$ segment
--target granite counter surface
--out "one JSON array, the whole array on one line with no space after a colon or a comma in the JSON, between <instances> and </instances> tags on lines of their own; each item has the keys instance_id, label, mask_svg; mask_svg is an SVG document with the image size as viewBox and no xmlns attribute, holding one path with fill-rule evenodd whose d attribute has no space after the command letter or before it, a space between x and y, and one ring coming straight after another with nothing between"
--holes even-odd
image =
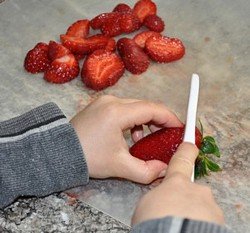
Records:
<instances>
[{"instance_id":1,"label":"granite counter surface","mask_svg":"<svg viewBox=\"0 0 250 233\"><path fill-rule=\"evenodd\" d=\"M104 94L111 94L120 97L138 98L164 102L184 120L191 74L195 72L200 75L201 81L198 116L203 123L206 134L214 135L220 146L222 157L219 162L224 171L196 181L211 186L216 199L224 211L227 223L235 232L240 233L250 232L250 165L249 161L250 97L249 91L250 67L250 16L250 1L246 0L233 1L215 0L185 0L166 1L162 0L155 1L159 8L158 13L166 23L165 35L181 38L186 46L186 55L182 60L169 64L162 64L152 63L147 71L138 77L126 72L116 85L100 92L96 92L88 89L84 86L80 78L63 85L53 85L44 81L41 74L31 75L23 71L23 60L27 51L40 41L59 40L58 36L63 33L71 23L81 18L91 18L101 12L109 11L118 3L111 0L101 1L96 0L86 1L77 0L71 1L64 0L46 1L14 1L6 0L0 2L0 105L1 109L0 120L5 120L25 112L36 106L52 101L56 102L69 118L88 104L90 100ZM87 205L88 201L82 197L78 200L63 193L41 198L20 199L0 213L0 232L129 232L129 227ZM94 189L90 185L88 194ZM133 1L123 1L131 5Z\"/></svg>"}]
</instances>

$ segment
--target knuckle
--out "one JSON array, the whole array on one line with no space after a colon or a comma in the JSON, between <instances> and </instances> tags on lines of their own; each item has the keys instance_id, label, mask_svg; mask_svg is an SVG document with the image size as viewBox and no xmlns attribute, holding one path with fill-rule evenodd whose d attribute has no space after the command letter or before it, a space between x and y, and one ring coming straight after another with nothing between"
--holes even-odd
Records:
<instances>
[{"instance_id":1,"label":"knuckle","mask_svg":"<svg viewBox=\"0 0 250 233\"><path fill-rule=\"evenodd\" d=\"M149 168L147 168L144 173L142 177L142 181L140 181L144 184L148 184L151 183L154 179L155 178L153 173L152 172Z\"/></svg>"},{"instance_id":2,"label":"knuckle","mask_svg":"<svg viewBox=\"0 0 250 233\"><path fill-rule=\"evenodd\" d=\"M173 183L179 185L184 185L182 184L186 183L187 179L181 172L176 172L173 174L172 175L171 179Z\"/></svg>"}]
</instances>

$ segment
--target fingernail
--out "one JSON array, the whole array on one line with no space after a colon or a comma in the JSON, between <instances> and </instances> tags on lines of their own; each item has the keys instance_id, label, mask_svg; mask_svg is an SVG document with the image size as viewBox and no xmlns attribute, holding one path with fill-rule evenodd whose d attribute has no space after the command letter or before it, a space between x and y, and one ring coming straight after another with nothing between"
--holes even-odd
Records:
<instances>
[{"instance_id":1,"label":"fingernail","mask_svg":"<svg viewBox=\"0 0 250 233\"><path fill-rule=\"evenodd\" d=\"M158 178L163 177L165 177L166 173L166 169L163 170L159 173Z\"/></svg>"}]
</instances>

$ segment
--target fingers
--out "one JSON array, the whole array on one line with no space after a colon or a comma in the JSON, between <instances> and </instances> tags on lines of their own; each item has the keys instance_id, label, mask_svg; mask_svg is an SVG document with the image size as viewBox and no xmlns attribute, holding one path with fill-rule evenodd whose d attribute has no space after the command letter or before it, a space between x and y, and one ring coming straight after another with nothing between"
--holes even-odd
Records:
<instances>
[{"instance_id":1,"label":"fingers","mask_svg":"<svg viewBox=\"0 0 250 233\"><path fill-rule=\"evenodd\" d=\"M124 152L124 154L120 156L120 163L119 170L117 176L140 183L146 184L150 183L154 180L164 175L162 172L163 170L164 172L167 166L166 164L158 160L144 161L132 156L128 152Z\"/></svg>"},{"instance_id":2,"label":"fingers","mask_svg":"<svg viewBox=\"0 0 250 233\"><path fill-rule=\"evenodd\" d=\"M163 128L152 124L149 124L148 127L149 129L152 133L157 131Z\"/></svg>"},{"instance_id":3,"label":"fingers","mask_svg":"<svg viewBox=\"0 0 250 233\"><path fill-rule=\"evenodd\" d=\"M196 159L199 152L198 148L193 144L189 143L182 143L178 148L178 149L170 161L170 162L167 169L165 179L167 179L175 174L180 174L187 178L189 181L190 179L193 171L193 167Z\"/></svg>"},{"instance_id":4,"label":"fingers","mask_svg":"<svg viewBox=\"0 0 250 233\"><path fill-rule=\"evenodd\" d=\"M154 103L146 101L138 101L124 105L122 111L124 112L120 113L124 116L126 113L126 117L122 118L120 118L122 122L121 124L124 130L126 129L136 127L134 126L145 124L150 122L150 123L164 127L175 127L182 126L182 124L176 115L165 106L166 105Z\"/></svg>"},{"instance_id":5,"label":"fingers","mask_svg":"<svg viewBox=\"0 0 250 233\"><path fill-rule=\"evenodd\" d=\"M142 137L143 139L144 134L143 133L143 126L141 125L137 126L135 126L135 127L131 129L131 135L134 142L136 142L140 140Z\"/></svg>"}]
</instances>

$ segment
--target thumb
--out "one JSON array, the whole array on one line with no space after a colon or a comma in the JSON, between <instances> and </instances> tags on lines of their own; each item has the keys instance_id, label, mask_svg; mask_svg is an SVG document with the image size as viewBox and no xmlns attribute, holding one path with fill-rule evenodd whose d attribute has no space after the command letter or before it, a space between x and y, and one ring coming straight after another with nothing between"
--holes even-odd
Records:
<instances>
[{"instance_id":1,"label":"thumb","mask_svg":"<svg viewBox=\"0 0 250 233\"><path fill-rule=\"evenodd\" d=\"M171 159L167 169L165 179L167 179L172 176L172 175L177 173L182 175L188 179L189 181L193 172L193 168L194 164L199 152L199 150L194 144L190 143L184 142L178 148L176 152Z\"/></svg>"},{"instance_id":2,"label":"thumb","mask_svg":"<svg viewBox=\"0 0 250 233\"><path fill-rule=\"evenodd\" d=\"M123 168L125 165L125 169L119 169L119 176L139 183L147 184L160 177L163 174L161 172L165 170L167 166L168 165L162 162L163 161L156 160L144 161L137 158L133 156L127 152L121 155L121 161Z\"/></svg>"}]
</instances>

